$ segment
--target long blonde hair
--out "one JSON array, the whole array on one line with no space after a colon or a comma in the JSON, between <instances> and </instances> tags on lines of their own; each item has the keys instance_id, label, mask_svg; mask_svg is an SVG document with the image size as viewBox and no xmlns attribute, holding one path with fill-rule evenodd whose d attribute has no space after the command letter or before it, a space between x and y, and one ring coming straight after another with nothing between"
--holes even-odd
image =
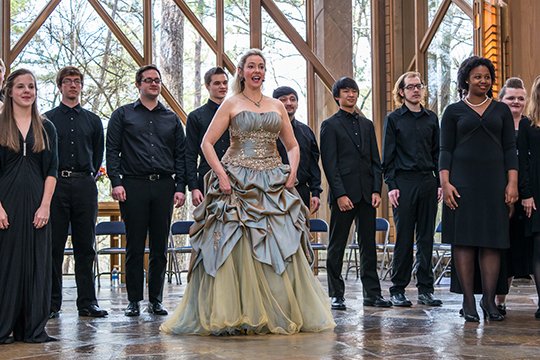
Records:
<instances>
[{"instance_id":1,"label":"long blonde hair","mask_svg":"<svg viewBox=\"0 0 540 360\"><path fill-rule=\"evenodd\" d=\"M5 85L5 95L4 106L0 114L0 145L6 147L16 152L20 152L20 145L19 130L16 123L13 112L13 105L12 92L16 78L20 76L29 74L33 77L34 86L37 93L37 87L35 75L30 70L24 69L18 69L10 74L6 80ZM33 102L31 110L31 125L33 132L34 139L33 152L40 152L49 147L47 135L45 133L43 123L43 118L39 112L36 101Z\"/></svg>"},{"instance_id":2,"label":"long blonde hair","mask_svg":"<svg viewBox=\"0 0 540 360\"><path fill-rule=\"evenodd\" d=\"M534 81L531 88L529 100L527 107L526 113L531 122L534 127L540 127L540 75Z\"/></svg>"},{"instance_id":3,"label":"long blonde hair","mask_svg":"<svg viewBox=\"0 0 540 360\"><path fill-rule=\"evenodd\" d=\"M239 94L243 91L245 86L244 82L245 80L243 76L241 75L239 70L243 70L245 64L248 57L253 56L260 56L263 60L266 66L266 59L261 50L256 48L252 48L242 55L237 65L236 73L231 88L233 95Z\"/></svg>"}]
</instances>

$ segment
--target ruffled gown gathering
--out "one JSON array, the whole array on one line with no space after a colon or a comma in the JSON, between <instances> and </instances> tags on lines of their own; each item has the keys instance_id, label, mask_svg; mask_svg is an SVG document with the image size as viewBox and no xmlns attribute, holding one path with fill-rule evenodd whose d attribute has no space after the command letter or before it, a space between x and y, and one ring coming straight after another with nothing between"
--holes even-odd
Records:
<instances>
[{"instance_id":1,"label":"ruffled gown gathering","mask_svg":"<svg viewBox=\"0 0 540 360\"><path fill-rule=\"evenodd\" d=\"M329 300L320 283L313 274L309 263L314 257L309 244L308 212L297 193L284 188L290 168L282 163L275 145L281 126L281 118L277 112L259 113L243 111L230 120L231 146L221 161L230 179L233 194L225 195L219 189L219 182L212 170L205 176L206 194L205 199L194 211L194 223L190 231L190 239L194 251L189 282L181 302L173 314L160 328L163 332L175 334L223 335L276 333L281 334L292 334L300 332L316 332L333 329L335 325L330 309Z\"/></svg>"}]
</instances>

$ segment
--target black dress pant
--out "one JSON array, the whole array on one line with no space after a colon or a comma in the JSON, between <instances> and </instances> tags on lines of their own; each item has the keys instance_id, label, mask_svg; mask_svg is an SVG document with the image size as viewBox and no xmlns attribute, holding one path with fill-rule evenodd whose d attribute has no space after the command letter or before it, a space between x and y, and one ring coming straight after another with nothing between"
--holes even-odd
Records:
<instances>
[{"instance_id":1,"label":"black dress pant","mask_svg":"<svg viewBox=\"0 0 540 360\"><path fill-rule=\"evenodd\" d=\"M309 210L310 206L310 198L311 193L308 185L306 184L299 184L295 187L299 194L299 195L303 202L308 208Z\"/></svg>"},{"instance_id":2,"label":"black dress pant","mask_svg":"<svg viewBox=\"0 0 540 360\"><path fill-rule=\"evenodd\" d=\"M396 181L400 191L399 206L393 209L394 219L396 226L396 239L392 264L391 279L393 284L389 290L392 295L404 292L411 279L415 233L416 231L416 273L418 294L433 293L434 276L432 269L432 256L435 225L437 210L437 191L438 185L436 179L432 173L408 172L396 175Z\"/></svg>"},{"instance_id":3,"label":"black dress pant","mask_svg":"<svg viewBox=\"0 0 540 360\"><path fill-rule=\"evenodd\" d=\"M143 300L144 276L144 263L145 245L148 234L150 253L149 257L148 284L149 302L161 302L167 261L167 245L171 220L175 187L174 181L171 176L152 181L147 179L124 177L122 182L126 192L126 202L120 202L120 210L126 226L126 283L129 302L137 302Z\"/></svg>"},{"instance_id":4,"label":"black dress pant","mask_svg":"<svg viewBox=\"0 0 540 360\"><path fill-rule=\"evenodd\" d=\"M363 286L363 292L364 298L372 298L381 294L381 290L377 270L377 259L375 239L375 227L376 211L371 204L363 200L354 204L354 209L342 213L339 209L336 202L331 204L330 234L327 255L327 268L329 292L329 296L334 297L340 297L344 295L345 289L345 285L341 274L342 272L343 260L351 225L355 221L356 223L360 256L360 275Z\"/></svg>"},{"instance_id":5,"label":"black dress pant","mask_svg":"<svg viewBox=\"0 0 540 360\"><path fill-rule=\"evenodd\" d=\"M93 266L95 258L95 227L97 212L97 188L93 176L89 175L84 177L75 177L67 178L59 177L51 203L51 214L50 218L52 233L52 260L53 265L52 274L51 311L60 311L62 301L62 266L64 258L64 251L70 223L71 222L72 240L75 263L75 277L77 288L77 307L80 309L97 303L95 292Z\"/></svg>"}]
</instances>

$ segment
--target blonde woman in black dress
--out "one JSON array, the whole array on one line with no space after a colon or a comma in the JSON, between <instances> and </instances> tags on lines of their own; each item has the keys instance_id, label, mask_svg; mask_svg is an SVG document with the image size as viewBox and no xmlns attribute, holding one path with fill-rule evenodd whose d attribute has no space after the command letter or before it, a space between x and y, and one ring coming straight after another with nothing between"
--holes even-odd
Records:
<instances>
[{"instance_id":1,"label":"blonde woman in black dress","mask_svg":"<svg viewBox=\"0 0 540 360\"><path fill-rule=\"evenodd\" d=\"M531 238L525 235L525 213L519 200L514 204L514 208L510 222L510 248L503 255L501 261L501 267L506 267L506 273L509 289L514 277L527 277L531 274L532 248ZM527 92L524 86L522 79L515 77L507 79L499 94L500 101L508 105L513 116L515 133L517 139L520 121L524 118L523 113L524 112L527 98ZM496 298L497 307L502 315L506 315L506 293L502 294L498 294Z\"/></svg>"},{"instance_id":2,"label":"blonde woman in black dress","mask_svg":"<svg viewBox=\"0 0 540 360\"><path fill-rule=\"evenodd\" d=\"M540 215L536 204L540 204L540 76L535 79L531 91L530 98L526 113L528 118L522 119L519 126L518 148L519 154L519 164L520 168L519 181L520 195L522 199L521 203L524 209L527 218L526 231L527 235L532 235L533 239L533 273L538 295L540 298ZM540 319L540 306L535 314L535 318Z\"/></svg>"}]
</instances>

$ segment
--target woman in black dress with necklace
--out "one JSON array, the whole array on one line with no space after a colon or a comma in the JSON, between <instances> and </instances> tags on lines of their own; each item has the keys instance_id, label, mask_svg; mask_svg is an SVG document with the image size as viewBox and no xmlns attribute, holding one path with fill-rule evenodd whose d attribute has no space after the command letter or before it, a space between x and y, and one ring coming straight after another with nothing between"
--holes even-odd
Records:
<instances>
[{"instance_id":1,"label":"woman in black dress with necklace","mask_svg":"<svg viewBox=\"0 0 540 360\"><path fill-rule=\"evenodd\" d=\"M34 76L29 70L19 69L10 74L6 82L4 107L0 115L0 309L0 344L22 341L32 343L47 342L55 339L48 336L45 330L50 308L52 259L50 229L48 225L51 199L56 185L57 167L57 146L56 131L52 123L45 119L39 114L36 103L36 81Z\"/></svg>"},{"instance_id":2,"label":"woman in black dress with necklace","mask_svg":"<svg viewBox=\"0 0 540 360\"><path fill-rule=\"evenodd\" d=\"M503 320L504 316L500 315L494 300L499 273L501 250L509 247L509 212L508 207L517 200L517 159L515 141L515 132L511 113L507 105L492 100L492 86L495 75L494 65L487 59L474 56L463 61L458 71L458 86L462 100L447 107L442 118L441 129L440 177L444 196L442 241L453 245L453 263L463 294L463 312L466 321L479 322L474 295L474 287L475 257L478 252L483 295L480 304L486 318L493 321Z\"/></svg>"},{"instance_id":3,"label":"woman in black dress with necklace","mask_svg":"<svg viewBox=\"0 0 540 360\"><path fill-rule=\"evenodd\" d=\"M518 140L519 162L520 169L519 178L519 189L523 207L527 218L526 225L526 235L532 235L533 239L533 272L538 296L540 297L540 215L537 203L540 204L540 76L535 79L531 90L530 99L527 109L527 118L522 119L519 125L519 135ZM540 319L540 306L535 315L536 319Z\"/></svg>"}]
</instances>

